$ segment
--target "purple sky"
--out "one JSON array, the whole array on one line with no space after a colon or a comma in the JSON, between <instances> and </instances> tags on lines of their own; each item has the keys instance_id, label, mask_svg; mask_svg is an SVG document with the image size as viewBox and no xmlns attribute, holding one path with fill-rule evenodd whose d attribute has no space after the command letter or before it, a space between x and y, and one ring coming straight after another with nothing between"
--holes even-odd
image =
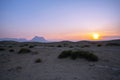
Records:
<instances>
[{"instance_id":1,"label":"purple sky","mask_svg":"<svg viewBox=\"0 0 120 80\"><path fill-rule=\"evenodd\" d=\"M100 34L103 40L108 38L111 39L116 38L120 38L120 7L120 0L0 0L0 38L10 37L11 38L25 38L30 39L35 36L44 36L46 39L51 40L85 40L89 39L90 34L94 32L96 32Z\"/></svg>"}]
</instances>

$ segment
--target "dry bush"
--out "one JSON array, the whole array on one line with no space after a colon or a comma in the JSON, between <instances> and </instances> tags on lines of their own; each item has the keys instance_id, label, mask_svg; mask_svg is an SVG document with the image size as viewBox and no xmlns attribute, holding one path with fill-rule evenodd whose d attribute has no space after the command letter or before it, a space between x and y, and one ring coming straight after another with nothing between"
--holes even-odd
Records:
<instances>
[{"instance_id":1,"label":"dry bush","mask_svg":"<svg viewBox=\"0 0 120 80\"><path fill-rule=\"evenodd\" d=\"M39 58L35 60L35 63L41 63L43 61Z\"/></svg>"},{"instance_id":2,"label":"dry bush","mask_svg":"<svg viewBox=\"0 0 120 80\"><path fill-rule=\"evenodd\" d=\"M69 57L73 60L77 59L78 58L83 58L89 61L98 61L98 57L94 54L92 52L80 50L76 51L67 50L69 51L64 51L57 57L61 59L61 58L65 58Z\"/></svg>"},{"instance_id":3,"label":"dry bush","mask_svg":"<svg viewBox=\"0 0 120 80\"><path fill-rule=\"evenodd\" d=\"M25 48L21 48L18 53L21 54L22 54L33 52L29 49Z\"/></svg>"},{"instance_id":4,"label":"dry bush","mask_svg":"<svg viewBox=\"0 0 120 80\"><path fill-rule=\"evenodd\" d=\"M66 58L70 56L72 52L71 50L67 51L64 51L57 57L61 59L62 58Z\"/></svg>"},{"instance_id":5,"label":"dry bush","mask_svg":"<svg viewBox=\"0 0 120 80\"><path fill-rule=\"evenodd\" d=\"M0 48L0 51L5 51L5 48Z\"/></svg>"},{"instance_id":6,"label":"dry bush","mask_svg":"<svg viewBox=\"0 0 120 80\"><path fill-rule=\"evenodd\" d=\"M14 52L15 50L14 49L10 49L9 52Z\"/></svg>"}]
</instances>

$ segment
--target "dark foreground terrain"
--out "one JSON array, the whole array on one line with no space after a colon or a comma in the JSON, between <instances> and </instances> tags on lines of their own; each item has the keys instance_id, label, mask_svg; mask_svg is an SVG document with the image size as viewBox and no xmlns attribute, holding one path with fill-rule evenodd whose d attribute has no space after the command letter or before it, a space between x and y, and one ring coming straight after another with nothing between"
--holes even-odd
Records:
<instances>
[{"instance_id":1,"label":"dark foreground terrain","mask_svg":"<svg viewBox=\"0 0 120 80\"><path fill-rule=\"evenodd\" d=\"M44 43L26 42L21 42L23 43L8 41L1 41L0 44L0 80L120 80L120 40L113 40L111 41L101 41L97 42L93 41L92 42L88 41L72 42L66 41L50 43ZM78 59L73 60L70 58L59 59L58 57L61 53L61 52L65 50L74 50L72 51L81 50L88 51L93 53L99 58L98 61L89 61L85 59L81 58L76 58Z\"/></svg>"}]
</instances>

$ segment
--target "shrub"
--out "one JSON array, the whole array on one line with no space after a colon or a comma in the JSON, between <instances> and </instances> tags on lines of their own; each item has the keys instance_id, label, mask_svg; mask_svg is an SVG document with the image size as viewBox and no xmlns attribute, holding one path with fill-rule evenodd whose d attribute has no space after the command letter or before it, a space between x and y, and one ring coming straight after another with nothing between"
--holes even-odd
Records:
<instances>
[{"instance_id":1,"label":"shrub","mask_svg":"<svg viewBox=\"0 0 120 80\"><path fill-rule=\"evenodd\" d=\"M78 58L83 58L89 61L98 61L98 57L94 54L92 52L80 50L76 51L72 51L71 50L67 51L63 51L58 57L59 58L65 58L69 57L73 60L77 59Z\"/></svg>"},{"instance_id":2,"label":"shrub","mask_svg":"<svg viewBox=\"0 0 120 80\"><path fill-rule=\"evenodd\" d=\"M74 60L78 57L78 54L73 52L72 52L70 56L71 59Z\"/></svg>"},{"instance_id":3,"label":"shrub","mask_svg":"<svg viewBox=\"0 0 120 80\"><path fill-rule=\"evenodd\" d=\"M30 47L29 45L29 48L33 48L35 47L31 45Z\"/></svg>"},{"instance_id":4,"label":"shrub","mask_svg":"<svg viewBox=\"0 0 120 80\"><path fill-rule=\"evenodd\" d=\"M98 57L95 55L91 53L87 54L85 58L89 61L98 61Z\"/></svg>"},{"instance_id":5,"label":"shrub","mask_svg":"<svg viewBox=\"0 0 120 80\"><path fill-rule=\"evenodd\" d=\"M100 47L103 45L99 44L96 46Z\"/></svg>"},{"instance_id":6,"label":"shrub","mask_svg":"<svg viewBox=\"0 0 120 80\"><path fill-rule=\"evenodd\" d=\"M27 53L31 52L31 50L26 48L21 48L18 53L21 54Z\"/></svg>"},{"instance_id":7,"label":"shrub","mask_svg":"<svg viewBox=\"0 0 120 80\"><path fill-rule=\"evenodd\" d=\"M74 51L75 55L76 53L78 58L83 58L84 57L83 54L84 56L84 51L80 50L76 51Z\"/></svg>"},{"instance_id":8,"label":"shrub","mask_svg":"<svg viewBox=\"0 0 120 80\"><path fill-rule=\"evenodd\" d=\"M70 56L72 52L71 50L67 51L64 51L57 57L61 59L62 58L66 58Z\"/></svg>"},{"instance_id":9,"label":"shrub","mask_svg":"<svg viewBox=\"0 0 120 80\"><path fill-rule=\"evenodd\" d=\"M83 50L79 51L81 50L74 52L77 53L79 58L84 58L88 60L89 61L98 61L98 57L94 54L92 52L86 51L81 51Z\"/></svg>"},{"instance_id":10,"label":"shrub","mask_svg":"<svg viewBox=\"0 0 120 80\"><path fill-rule=\"evenodd\" d=\"M14 49L10 49L9 52L14 52Z\"/></svg>"},{"instance_id":11,"label":"shrub","mask_svg":"<svg viewBox=\"0 0 120 80\"><path fill-rule=\"evenodd\" d=\"M59 47L63 47L60 45L56 46Z\"/></svg>"},{"instance_id":12,"label":"shrub","mask_svg":"<svg viewBox=\"0 0 120 80\"><path fill-rule=\"evenodd\" d=\"M35 60L35 63L39 63L43 61L39 58Z\"/></svg>"},{"instance_id":13,"label":"shrub","mask_svg":"<svg viewBox=\"0 0 120 80\"><path fill-rule=\"evenodd\" d=\"M4 51L5 49L4 48L0 48L0 51Z\"/></svg>"}]
</instances>

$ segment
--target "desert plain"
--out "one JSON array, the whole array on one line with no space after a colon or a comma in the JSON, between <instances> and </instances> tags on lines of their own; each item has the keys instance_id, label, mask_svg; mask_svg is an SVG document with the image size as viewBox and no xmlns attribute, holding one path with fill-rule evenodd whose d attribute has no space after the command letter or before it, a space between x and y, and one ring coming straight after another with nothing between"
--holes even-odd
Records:
<instances>
[{"instance_id":1,"label":"desert plain","mask_svg":"<svg viewBox=\"0 0 120 80\"><path fill-rule=\"evenodd\" d=\"M23 42L5 41L1 41L0 44L0 80L120 80L120 40L113 40L109 41L84 41L72 42L68 41L54 42L46 43L28 42ZM59 59L58 57L63 50L81 50L90 51L94 53L99 58L98 61L89 61L84 59L80 59L78 58L74 60L73 60L69 58ZM31 50L27 53L21 54L19 52L21 48L25 48Z\"/></svg>"}]
</instances>

